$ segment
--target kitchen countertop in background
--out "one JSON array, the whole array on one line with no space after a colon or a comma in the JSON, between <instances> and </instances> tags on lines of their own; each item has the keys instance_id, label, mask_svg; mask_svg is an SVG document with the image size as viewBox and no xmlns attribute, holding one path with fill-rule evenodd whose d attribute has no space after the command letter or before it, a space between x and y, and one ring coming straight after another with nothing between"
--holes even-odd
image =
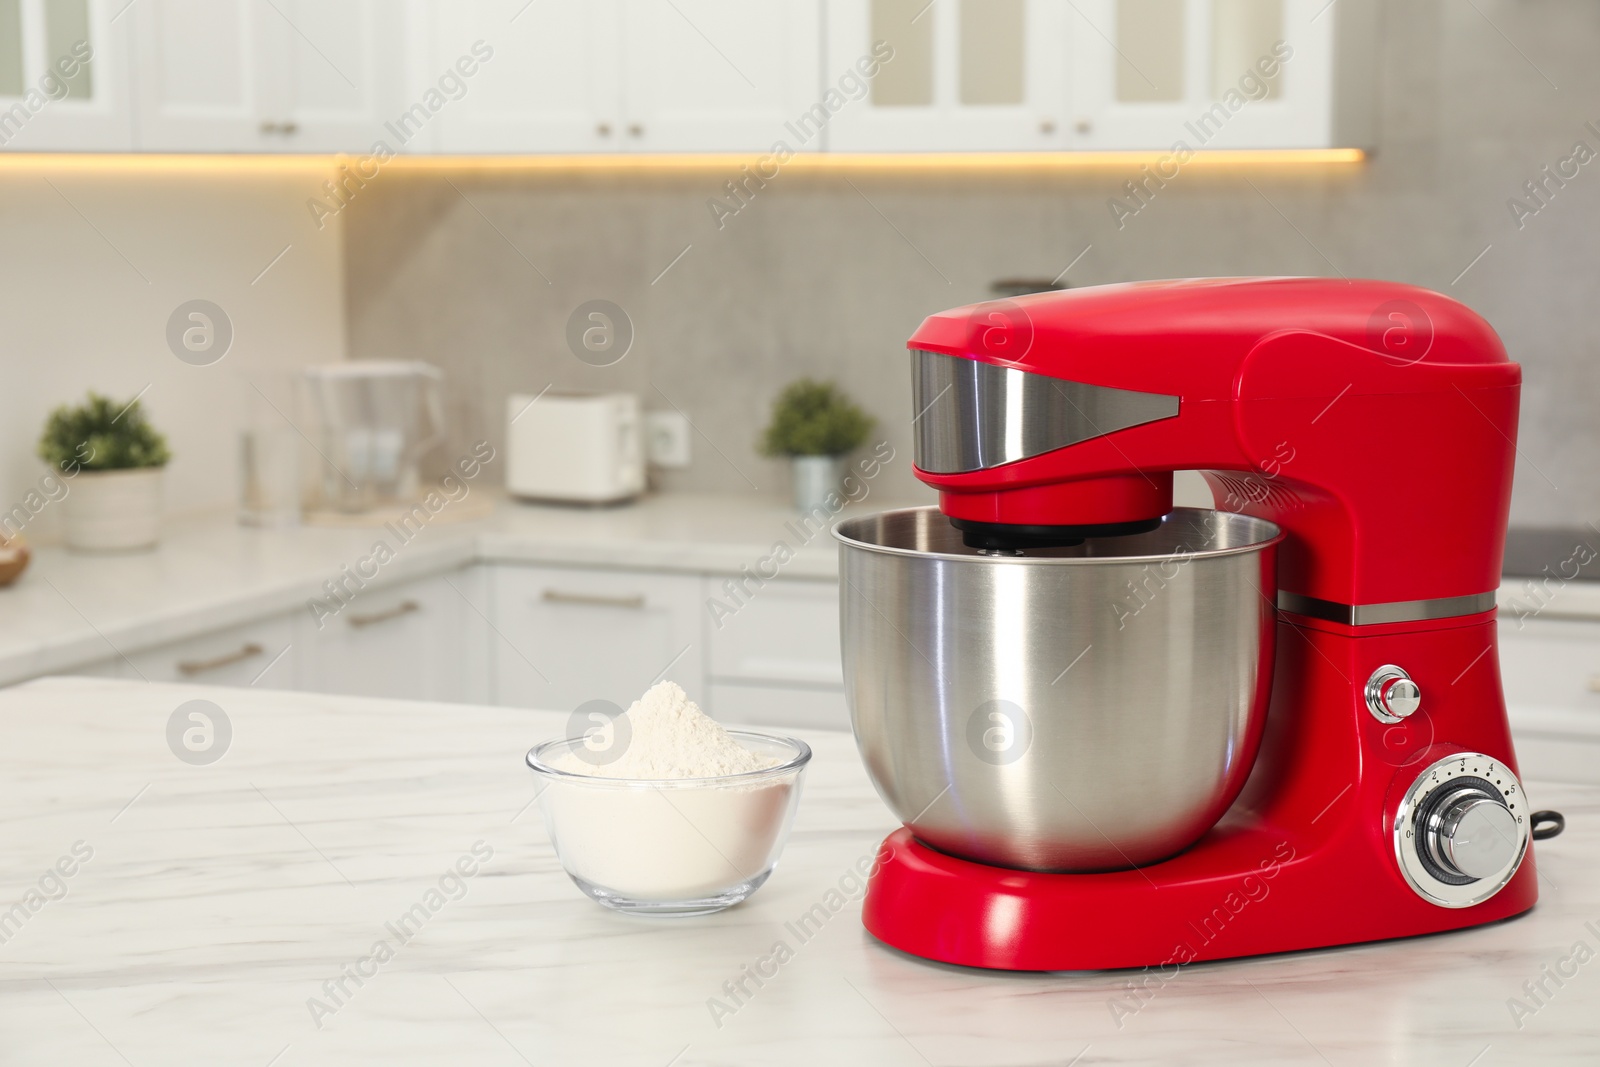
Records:
<instances>
[{"instance_id":1,"label":"kitchen countertop in background","mask_svg":"<svg viewBox=\"0 0 1600 1067\"><path fill-rule=\"evenodd\" d=\"M1542 616L1600 620L1600 532L1592 528L1511 528L1507 533L1503 569L1504 579L1499 600L1503 617Z\"/></svg>"},{"instance_id":2,"label":"kitchen countertop in background","mask_svg":"<svg viewBox=\"0 0 1600 1067\"><path fill-rule=\"evenodd\" d=\"M382 526L346 527L305 526L268 529L242 527L229 514L168 522L159 546L151 552L104 555L74 553L59 547L38 548L29 569L15 585L0 590L0 684L64 670L303 606L309 598L323 596L323 584L368 555L380 538L394 549L394 560L381 568L373 587L436 573L477 561L637 568L732 574L763 559L782 540L797 554L780 572L787 578L831 580L838 574L835 544L826 532L808 534L794 511L778 502L723 494L667 494L651 496L632 506L593 509L498 502L490 519L451 523L447 511L407 542Z\"/></svg>"},{"instance_id":3,"label":"kitchen countertop in background","mask_svg":"<svg viewBox=\"0 0 1600 1067\"><path fill-rule=\"evenodd\" d=\"M825 533L807 532L792 508L771 498L718 494L659 494L629 506L605 508L539 506L497 501L491 518L451 523L447 512L406 544L382 526L258 529L239 526L230 513L168 522L156 551L115 555L85 555L54 546L37 549L30 568L15 585L0 590L0 684L67 670L303 606L345 567L367 556L380 537L397 551L372 584L378 587L479 561L635 568L733 575L769 555L780 540L796 552L780 573L787 578L833 581L838 573L835 543ZM1586 580L1595 567L1585 567L1579 580L1563 580L1559 566L1581 543L1581 532L1513 531L1508 541L1508 570L1537 577L1508 577L1500 592L1501 613L1600 620L1600 581ZM873 499L841 514L907 505Z\"/></svg>"},{"instance_id":4,"label":"kitchen countertop in background","mask_svg":"<svg viewBox=\"0 0 1600 1067\"><path fill-rule=\"evenodd\" d=\"M0 1058L9 1062L91 1064L276 1064L432 1063L638 1065L824 1064L923 1067L929 1064L1400 1064L1446 1066L1594 1062L1600 1050L1595 1011L1600 973L1572 960L1575 945L1600 943L1600 788L1528 784L1531 798L1568 815L1567 832L1537 846L1541 900L1529 915L1495 925L1408 940L1183 967L1117 1021L1137 972L1009 974L931 965L883 947L862 930L851 870L896 823L869 785L848 733L804 731L815 752L791 840L771 881L746 904L715 916L664 921L614 915L585 900L557 866L521 755L533 742L562 732L564 714L263 691L55 678L0 691L0 811L9 869L0 914L42 884L41 904L6 929L0 949ZM216 701L232 722L231 748L208 767L179 762L165 740L172 711L196 697ZM782 940L793 955L741 1003L725 990ZM448 869L476 845L493 853L474 877L427 901ZM1568 973L1517 1025L1508 1003L1557 968ZM431 914L402 944L388 926L420 901ZM820 906L828 917L803 941L786 925ZM366 975L335 999L328 986L359 968ZM40 881L78 847L70 878ZM711 997L738 1009L714 1021ZM381 940L393 957L368 964ZM316 1022L311 998L334 1010Z\"/></svg>"}]
</instances>

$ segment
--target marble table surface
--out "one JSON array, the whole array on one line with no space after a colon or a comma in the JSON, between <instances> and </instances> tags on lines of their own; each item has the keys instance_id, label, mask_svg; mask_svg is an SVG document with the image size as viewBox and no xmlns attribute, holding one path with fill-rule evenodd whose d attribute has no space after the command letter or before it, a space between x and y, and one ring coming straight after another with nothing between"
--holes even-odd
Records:
<instances>
[{"instance_id":1,"label":"marble table surface","mask_svg":"<svg viewBox=\"0 0 1600 1067\"><path fill-rule=\"evenodd\" d=\"M792 838L774 878L744 906L696 920L650 920L609 914L580 895L556 864L520 757L529 744L562 731L565 716L522 710L82 679L46 679L0 692L0 1064L145 1065L457 1064L746 1065L1436 1064L1452 1067L1600 1062L1600 887L1600 788L1529 785L1536 804L1566 811L1567 833L1538 847L1543 899L1529 916L1486 928L1399 942L1186 967L1132 1013L1121 1013L1131 973L1001 974L930 965L881 947L859 925L859 900L848 899L813 938L797 943L784 925L822 901L895 823L868 784L848 734L806 733L816 752ZM224 756L207 766L182 762L168 746L168 721L181 703L213 700L232 726ZM709 1002L780 939L791 941L793 956L733 1013L714 1017ZM325 990L383 942L395 947L336 1003ZM431 916L401 942L387 925L422 901ZM1534 1006L1523 983L1565 973ZM473 878L445 877L476 849ZM1533 1010L1514 1019L1513 999Z\"/></svg>"}]
</instances>

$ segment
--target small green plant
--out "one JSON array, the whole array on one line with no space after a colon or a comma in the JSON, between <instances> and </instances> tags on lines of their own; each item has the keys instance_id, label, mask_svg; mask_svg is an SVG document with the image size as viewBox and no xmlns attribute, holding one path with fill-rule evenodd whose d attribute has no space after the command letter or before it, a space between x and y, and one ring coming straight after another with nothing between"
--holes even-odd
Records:
<instances>
[{"instance_id":1,"label":"small green plant","mask_svg":"<svg viewBox=\"0 0 1600 1067\"><path fill-rule=\"evenodd\" d=\"M864 443L876 422L833 384L801 379L787 386L774 404L772 418L760 442L761 451L768 456L829 456L846 454Z\"/></svg>"},{"instance_id":2,"label":"small green plant","mask_svg":"<svg viewBox=\"0 0 1600 1067\"><path fill-rule=\"evenodd\" d=\"M90 391L86 403L80 406L62 405L49 416L37 449L39 457L58 470L75 473L79 470L113 470L161 467L171 458L165 438L148 423L138 398L122 405Z\"/></svg>"}]
</instances>

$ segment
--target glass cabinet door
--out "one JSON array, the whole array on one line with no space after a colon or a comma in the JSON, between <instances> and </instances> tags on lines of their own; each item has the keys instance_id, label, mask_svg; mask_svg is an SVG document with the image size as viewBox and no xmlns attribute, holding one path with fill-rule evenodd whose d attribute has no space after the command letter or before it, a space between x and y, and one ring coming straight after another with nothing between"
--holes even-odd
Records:
<instances>
[{"instance_id":1,"label":"glass cabinet door","mask_svg":"<svg viewBox=\"0 0 1600 1067\"><path fill-rule=\"evenodd\" d=\"M128 107L126 31L116 21L118 0L0 0L0 150L127 150L133 147L131 113Z\"/></svg>"},{"instance_id":2,"label":"glass cabinet door","mask_svg":"<svg viewBox=\"0 0 1600 1067\"><path fill-rule=\"evenodd\" d=\"M827 78L833 78L876 47L884 49L865 99L846 103L831 120L828 147L837 151L940 151L1074 149L1131 150L1169 149L1181 141L1191 149L1328 148L1346 134L1333 102L1337 82L1342 112L1358 113L1369 95L1379 0L1133 0L828 0Z\"/></svg>"},{"instance_id":3,"label":"glass cabinet door","mask_svg":"<svg viewBox=\"0 0 1600 1067\"><path fill-rule=\"evenodd\" d=\"M834 151L1024 150L1066 147L1063 125L1067 95L1069 5L1050 0L829 0L827 56L823 90L841 88L842 78L868 82L861 96L845 93L829 120L827 147Z\"/></svg>"},{"instance_id":4,"label":"glass cabinet door","mask_svg":"<svg viewBox=\"0 0 1600 1067\"><path fill-rule=\"evenodd\" d=\"M1333 144L1331 100L1335 28L1345 13L1321 0L1074 0L1080 31L1075 36L1073 124L1081 147L1105 149L1169 149L1181 144L1192 150L1315 147ZM1352 10L1368 0L1354 0Z\"/></svg>"}]
</instances>

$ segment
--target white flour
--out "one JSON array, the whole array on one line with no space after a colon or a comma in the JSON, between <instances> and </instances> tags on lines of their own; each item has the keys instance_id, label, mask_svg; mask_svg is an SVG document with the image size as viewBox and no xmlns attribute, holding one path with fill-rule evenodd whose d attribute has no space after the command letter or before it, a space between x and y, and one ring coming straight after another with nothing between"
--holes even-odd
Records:
<instances>
[{"instance_id":1,"label":"white flour","mask_svg":"<svg viewBox=\"0 0 1600 1067\"><path fill-rule=\"evenodd\" d=\"M675 682L661 681L631 705L623 719L614 720L591 732L587 744L593 756L587 760L569 751L551 761L560 770L603 777L642 780L705 778L752 771L777 765L780 760L755 754L735 741L722 726L704 714ZM620 743L620 755L609 758Z\"/></svg>"},{"instance_id":2,"label":"white flour","mask_svg":"<svg viewBox=\"0 0 1600 1067\"><path fill-rule=\"evenodd\" d=\"M678 685L666 680L656 685L617 719L593 731L588 740L590 760L570 751L550 760L555 769L589 777L551 781L539 796L551 836L569 873L607 892L638 901L682 901L724 894L743 883L739 898L766 879L798 798L798 773L772 781L695 782L691 781L773 767L784 761L747 750L696 706ZM656 785L629 785L627 780L662 782ZM611 746L621 744L620 754L610 759Z\"/></svg>"}]
</instances>

